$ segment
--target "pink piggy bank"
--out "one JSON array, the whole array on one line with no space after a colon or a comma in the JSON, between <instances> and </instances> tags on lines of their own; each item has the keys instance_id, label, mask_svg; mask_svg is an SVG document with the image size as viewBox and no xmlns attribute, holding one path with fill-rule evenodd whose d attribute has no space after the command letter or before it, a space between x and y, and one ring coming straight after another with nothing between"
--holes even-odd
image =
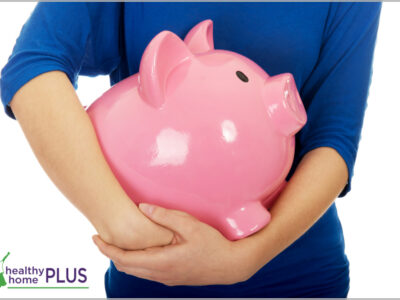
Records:
<instances>
[{"instance_id":1,"label":"pink piggy bank","mask_svg":"<svg viewBox=\"0 0 400 300\"><path fill-rule=\"evenodd\" d=\"M163 207L185 211L217 229L228 239L236 240L254 233L264 227L270 220L270 214L267 209L284 184L293 160L296 134L306 122L306 114L292 75L287 73L271 77L261 68L250 60L236 53L214 49L212 21L207 20L198 24L189 32L184 41L171 32L163 31L152 40L142 55L139 73L129 77L112 87L86 110L92 121L103 152L113 172L126 192L135 203L152 203Z\"/></svg>"}]
</instances>

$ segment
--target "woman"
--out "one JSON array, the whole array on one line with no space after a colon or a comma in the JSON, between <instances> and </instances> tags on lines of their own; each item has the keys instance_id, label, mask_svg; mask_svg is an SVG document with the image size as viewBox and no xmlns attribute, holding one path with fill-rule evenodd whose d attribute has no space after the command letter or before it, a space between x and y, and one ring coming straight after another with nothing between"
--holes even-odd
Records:
<instances>
[{"instance_id":1,"label":"woman","mask_svg":"<svg viewBox=\"0 0 400 300\"><path fill-rule=\"evenodd\" d=\"M104 278L108 297L346 297L349 289L349 265L344 250L344 238L333 200L348 193L358 146L370 80L372 60L380 12L379 3L166 3L39 3L24 27L7 64L2 71L1 96L8 116L17 118L38 159L53 181L66 196L92 223L100 235L93 238L99 249L113 260ZM170 30L182 38L196 24L205 19L213 19L215 48L237 52L253 60L271 75L288 72L293 74L308 114L308 123L296 136L296 154L288 184L271 210L272 220L268 226L256 234L236 242L227 241L219 232L184 213L147 205L137 208L126 195L114 177L103 157L92 126L74 91L78 75L109 74L113 84L137 72L144 48L155 35L163 30Z\"/></svg>"}]
</instances>

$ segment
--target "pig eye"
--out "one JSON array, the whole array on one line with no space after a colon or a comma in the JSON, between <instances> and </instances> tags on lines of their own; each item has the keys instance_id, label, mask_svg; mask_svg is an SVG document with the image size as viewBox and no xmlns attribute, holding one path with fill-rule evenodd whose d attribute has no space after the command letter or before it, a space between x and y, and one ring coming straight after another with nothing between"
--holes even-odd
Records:
<instances>
[{"instance_id":1,"label":"pig eye","mask_svg":"<svg viewBox=\"0 0 400 300\"><path fill-rule=\"evenodd\" d=\"M244 82L248 82L249 80L248 78L244 73L240 71L236 71L236 74L239 79Z\"/></svg>"}]
</instances>

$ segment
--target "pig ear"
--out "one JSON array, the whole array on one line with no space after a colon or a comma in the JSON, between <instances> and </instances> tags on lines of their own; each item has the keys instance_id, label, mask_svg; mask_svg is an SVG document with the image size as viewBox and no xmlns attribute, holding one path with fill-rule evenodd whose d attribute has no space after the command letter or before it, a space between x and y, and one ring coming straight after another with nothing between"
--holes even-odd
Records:
<instances>
[{"instance_id":1,"label":"pig ear","mask_svg":"<svg viewBox=\"0 0 400 300\"><path fill-rule=\"evenodd\" d=\"M196 54L206 52L214 49L213 32L213 24L212 20L205 20L193 27L190 31L185 37L184 41L192 52Z\"/></svg>"},{"instance_id":2,"label":"pig ear","mask_svg":"<svg viewBox=\"0 0 400 300\"><path fill-rule=\"evenodd\" d=\"M173 69L184 61L192 59L193 55L183 41L173 33L168 31L164 31L155 36L145 50L140 64L139 75L139 93L146 102L154 107L159 108L165 103L165 93L166 83L168 76Z\"/></svg>"},{"instance_id":3,"label":"pig ear","mask_svg":"<svg viewBox=\"0 0 400 300\"><path fill-rule=\"evenodd\" d=\"M273 121L274 124L277 129L286 136L290 136L294 135L303 127L307 120L307 115L301 99L297 90L293 75L286 73L268 78L265 84L263 97L267 112Z\"/></svg>"}]
</instances>

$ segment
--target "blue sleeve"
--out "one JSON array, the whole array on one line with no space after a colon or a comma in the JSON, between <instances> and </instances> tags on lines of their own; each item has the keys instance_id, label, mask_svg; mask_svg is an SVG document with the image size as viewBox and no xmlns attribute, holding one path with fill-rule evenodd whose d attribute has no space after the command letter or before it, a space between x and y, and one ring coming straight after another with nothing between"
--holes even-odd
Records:
<instances>
[{"instance_id":1,"label":"blue sleeve","mask_svg":"<svg viewBox=\"0 0 400 300\"><path fill-rule=\"evenodd\" d=\"M15 93L28 81L43 73L56 70L64 72L76 89L78 74L92 76L111 73L119 64L119 25L120 4L116 3L39 3L22 29L7 63L2 70L0 79L1 97L6 112L10 117L15 118L9 105Z\"/></svg>"},{"instance_id":2,"label":"blue sleeve","mask_svg":"<svg viewBox=\"0 0 400 300\"><path fill-rule=\"evenodd\" d=\"M349 190L361 132L372 71L372 63L381 7L381 3L331 3L331 8L325 26L324 35L317 64L303 86L301 93L307 109L308 121L306 125L298 135L297 140L300 151L298 155L299 159L308 152L318 147L332 147L342 156L347 165L349 177L347 185L341 193L340 197L344 196Z\"/></svg>"}]
</instances>

